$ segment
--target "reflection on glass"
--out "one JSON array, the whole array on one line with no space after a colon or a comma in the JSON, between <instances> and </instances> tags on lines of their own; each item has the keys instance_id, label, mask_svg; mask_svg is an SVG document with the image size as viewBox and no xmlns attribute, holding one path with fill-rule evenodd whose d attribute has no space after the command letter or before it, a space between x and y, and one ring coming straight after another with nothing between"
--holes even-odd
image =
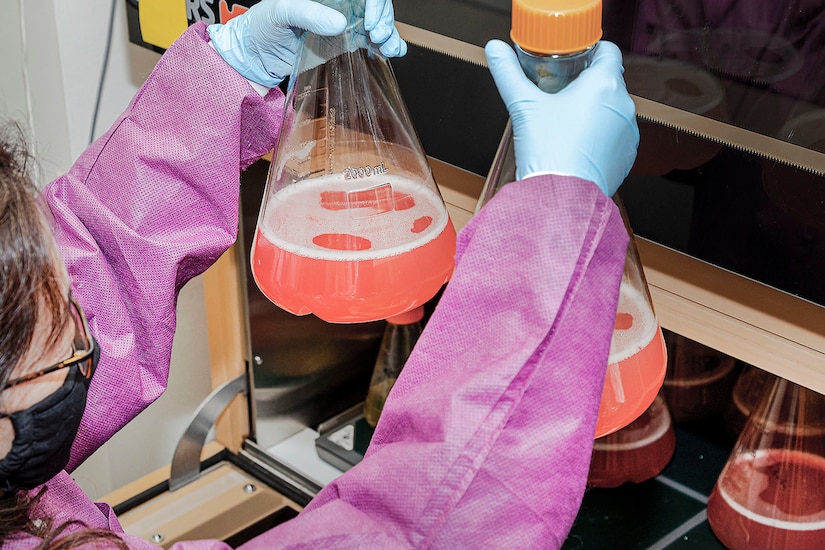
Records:
<instances>
[{"instance_id":1,"label":"reflection on glass","mask_svg":"<svg viewBox=\"0 0 825 550\"><path fill-rule=\"evenodd\" d=\"M732 388L737 379L736 360L732 357L672 332L665 331L665 338L668 348L668 370L665 380L663 390L673 421L678 423L701 420L722 412L730 400Z\"/></svg>"},{"instance_id":2,"label":"reflection on glass","mask_svg":"<svg viewBox=\"0 0 825 550\"><path fill-rule=\"evenodd\" d=\"M647 57L681 61L714 74L722 84L732 124L772 137L781 126L801 107L825 106L825 77L820 69L825 61L825 24L819 4L808 1L777 2L724 0L720 2L669 0L665 2L643 2L623 0L605 0L605 13L634 13L633 17L611 17L605 38L616 42L629 53Z\"/></svg>"},{"instance_id":3,"label":"reflection on glass","mask_svg":"<svg viewBox=\"0 0 825 550\"><path fill-rule=\"evenodd\" d=\"M819 229L825 229L825 182L822 177L810 172L803 171L781 163L766 161L763 166L762 184L771 202L794 218ZM815 109L793 117L778 131L778 138L825 154L825 109ZM825 160L821 169L825 170Z\"/></svg>"},{"instance_id":4,"label":"reflection on glass","mask_svg":"<svg viewBox=\"0 0 825 550\"><path fill-rule=\"evenodd\" d=\"M737 379L732 392L730 401L724 412L724 419L726 430L731 440L735 441L740 435L755 406L776 379L775 375L751 365L746 365Z\"/></svg>"},{"instance_id":5,"label":"reflection on glass","mask_svg":"<svg viewBox=\"0 0 825 550\"><path fill-rule=\"evenodd\" d=\"M674 32L658 37L649 44L648 53L698 61L710 70L721 75L748 82L763 83L779 82L796 74L803 66L801 55L791 42L780 36L762 30L740 26L706 27Z\"/></svg>"},{"instance_id":6,"label":"reflection on glass","mask_svg":"<svg viewBox=\"0 0 825 550\"><path fill-rule=\"evenodd\" d=\"M623 50L629 92L676 109L656 111L640 121L641 140L637 162L623 188L635 233L717 266L825 306L825 221L825 114L825 46L825 22L820 5L813 2L654 1L605 0L605 38L616 42ZM777 139L803 148L785 148Z\"/></svg>"},{"instance_id":7,"label":"reflection on glass","mask_svg":"<svg viewBox=\"0 0 825 550\"><path fill-rule=\"evenodd\" d=\"M724 89L716 77L706 70L681 61L661 57L653 58L630 54L626 54L623 59L625 81L630 93L692 113L716 119L724 122L729 120ZM719 143L707 140L682 132L675 127L639 120L641 138L636 161L630 174L642 176L651 176L667 174L673 170L688 170L699 167L711 160L722 147Z\"/></svg>"}]
</instances>

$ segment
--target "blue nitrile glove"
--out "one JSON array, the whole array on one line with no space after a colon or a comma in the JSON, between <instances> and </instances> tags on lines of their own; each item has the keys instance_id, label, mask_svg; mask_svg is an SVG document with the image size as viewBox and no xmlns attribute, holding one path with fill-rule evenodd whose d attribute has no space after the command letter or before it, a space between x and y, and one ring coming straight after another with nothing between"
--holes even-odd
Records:
<instances>
[{"instance_id":1,"label":"blue nitrile glove","mask_svg":"<svg viewBox=\"0 0 825 550\"><path fill-rule=\"evenodd\" d=\"M334 9L311 0L262 0L247 11L224 24L210 25L207 30L214 47L225 61L248 80L270 88L276 86L291 73L302 31L306 30L322 36L334 36L342 33L347 25L346 17ZM394 11L390 0L366 0L365 27L372 41L388 56L399 56L406 53L406 46L394 26Z\"/></svg>"},{"instance_id":2,"label":"blue nitrile glove","mask_svg":"<svg viewBox=\"0 0 825 550\"><path fill-rule=\"evenodd\" d=\"M387 57L403 57L407 51L407 45L400 36L395 26L394 17L394 8L391 0L366 0L364 24L371 41L378 46L382 54Z\"/></svg>"},{"instance_id":3,"label":"blue nitrile glove","mask_svg":"<svg viewBox=\"0 0 825 550\"><path fill-rule=\"evenodd\" d=\"M621 53L615 44L603 41L598 45L591 65L564 89L552 94L543 92L524 75L513 48L501 41L493 40L486 45L485 51L489 69L512 120L517 180L544 173L573 176L592 181L609 197L613 195L629 172L635 160L639 141L639 132L635 116L635 105L627 92L623 76Z\"/></svg>"}]
</instances>

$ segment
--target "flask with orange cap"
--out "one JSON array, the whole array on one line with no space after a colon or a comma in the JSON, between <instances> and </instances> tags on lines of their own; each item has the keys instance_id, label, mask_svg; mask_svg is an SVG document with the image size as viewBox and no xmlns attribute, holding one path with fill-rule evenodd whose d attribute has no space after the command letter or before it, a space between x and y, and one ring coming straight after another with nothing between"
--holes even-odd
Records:
<instances>
[{"instance_id":1,"label":"flask with orange cap","mask_svg":"<svg viewBox=\"0 0 825 550\"><path fill-rule=\"evenodd\" d=\"M628 247L613 335L595 436L600 438L622 429L638 418L650 407L662 386L666 370L666 347L650 296L639 256L633 241L633 233L620 200L616 198L631 240ZM511 38L522 69L527 77L544 92L555 93L563 89L591 64L601 36L602 0L513 0ZM476 208L480 210L503 185L516 180L515 159L512 128L508 121Z\"/></svg>"}]
</instances>

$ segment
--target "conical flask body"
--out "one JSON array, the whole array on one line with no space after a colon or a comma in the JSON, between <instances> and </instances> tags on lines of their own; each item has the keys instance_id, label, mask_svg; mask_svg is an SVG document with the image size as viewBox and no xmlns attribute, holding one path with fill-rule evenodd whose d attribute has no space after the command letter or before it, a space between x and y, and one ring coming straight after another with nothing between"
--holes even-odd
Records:
<instances>
[{"instance_id":1,"label":"conical flask body","mask_svg":"<svg viewBox=\"0 0 825 550\"><path fill-rule=\"evenodd\" d=\"M345 11L351 18L350 28L340 37L324 37L306 33L286 95L285 119L269 173L251 254L252 272L259 289L275 304L296 315L313 314L328 322L345 323L374 321L400 314L424 304L448 281L454 266L456 234L387 59L366 39L361 18Z\"/></svg>"},{"instance_id":2,"label":"conical flask body","mask_svg":"<svg viewBox=\"0 0 825 550\"><path fill-rule=\"evenodd\" d=\"M631 229L621 201L616 197L616 201L622 213L630 237L620 289L618 305L610 347L610 351L596 429L596 437L603 437L628 425L640 416L653 402L662 387L667 369L667 350L663 335L650 298L649 291Z\"/></svg>"},{"instance_id":3,"label":"conical flask body","mask_svg":"<svg viewBox=\"0 0 825 550\"><path fill-rule=\"evenodd\" d=\"M626 213L617 199L631 241L627 253L608 365L597 422L595 437L600 438L620 430L641 416L653 402L661 387L666 373L667 355L664 339L654 311ZM513 25L516 53L525 75L541 90L547 93L558 93L592 63L601 33L601 3L582 2L530 4L526 6L513 2ZM512 121L508 120L476 207L476 213L504 186L515 180L518 172ZM551 47L531 50L528 44L519 45L515 35L540 39L539 43L560 45L559 37L576 37L577 48ZM563 26L566 32L557 32Z\"/></svg>"},{"instance_id":4,"label":"conical flask body","mask_svg":"<svg viewBox=\"0 0 825 550\"><path fill-rule=\"evenodd\" d=\"M655 313L641 262L626 212L620 199L617 195L614 199L620 209L630 240L627 249L607 367L595 433L596 438L604 437L627 426L642 415L653 402L663 385L667 370L667 348L662 331ZM482 196L477 206L477 212L495 195L496 188L489 196Z\"/></svg>"},{"instance_id":5,"label":"conical flask body","mask_svg":"<svg viewBox=\"0 0 825 550\"><path fill-rule=\"evenodd\" d=\"M825 452L825 397L782 378L776 378L749 418L708 500L708 521L713 531L723 544L731 549L780 549L809 550L825 548Z\"/></svg>"}]
</instances>

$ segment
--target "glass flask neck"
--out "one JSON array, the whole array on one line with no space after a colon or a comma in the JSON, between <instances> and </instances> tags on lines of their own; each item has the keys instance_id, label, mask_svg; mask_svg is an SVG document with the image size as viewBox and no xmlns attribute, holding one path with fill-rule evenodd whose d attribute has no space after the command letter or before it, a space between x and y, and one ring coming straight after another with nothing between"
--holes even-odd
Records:
<instances>
[{"instance_id":1,"label":"glass flask neck","mask_svg":"<svg viewBox=\"0 0 825 550\"><path fill-rule=\"evenodd\" d=\"M597 45L597 43L583 50L567 54L537 54L521 48L518 44L514 42L514 48L524 74L541 90L547 93L555 93L563 89L591 64ZM516 163L511 120L508 120L476 206L476 213L495 195L502 186L516 179Z\"/></svg>"},{"instance_id":2,"label":"glass flask neck","mask_svg":"<svg viewBox=\"0 0 825 550\"><path fill-rule=\"evenodd\" d=\"M341 35L330 37L319 37L322 42L328 42L333 43L338 42L342 43L343 51L354 51L357 49L365 49L373 53L380 54L378 48L369 40L368 35L365 29L365 0L316 0L318 3L336 10L343 14L347 20L347 27Z\"/></svg>"},{"instance_id":3,"label":"glass flask neck","mask_svg":"<svg viewBox=\"0 0 825 550\"><path fill-rule=\"evenodd\" d=\"M547 93L556 93L565 87L590 65L596 48L596 44L580 51L563 54L540 54L531 52L522 48L516 43L514 47L522 69L526 76L542 90Z\"/></svg>"}]
</instances>

